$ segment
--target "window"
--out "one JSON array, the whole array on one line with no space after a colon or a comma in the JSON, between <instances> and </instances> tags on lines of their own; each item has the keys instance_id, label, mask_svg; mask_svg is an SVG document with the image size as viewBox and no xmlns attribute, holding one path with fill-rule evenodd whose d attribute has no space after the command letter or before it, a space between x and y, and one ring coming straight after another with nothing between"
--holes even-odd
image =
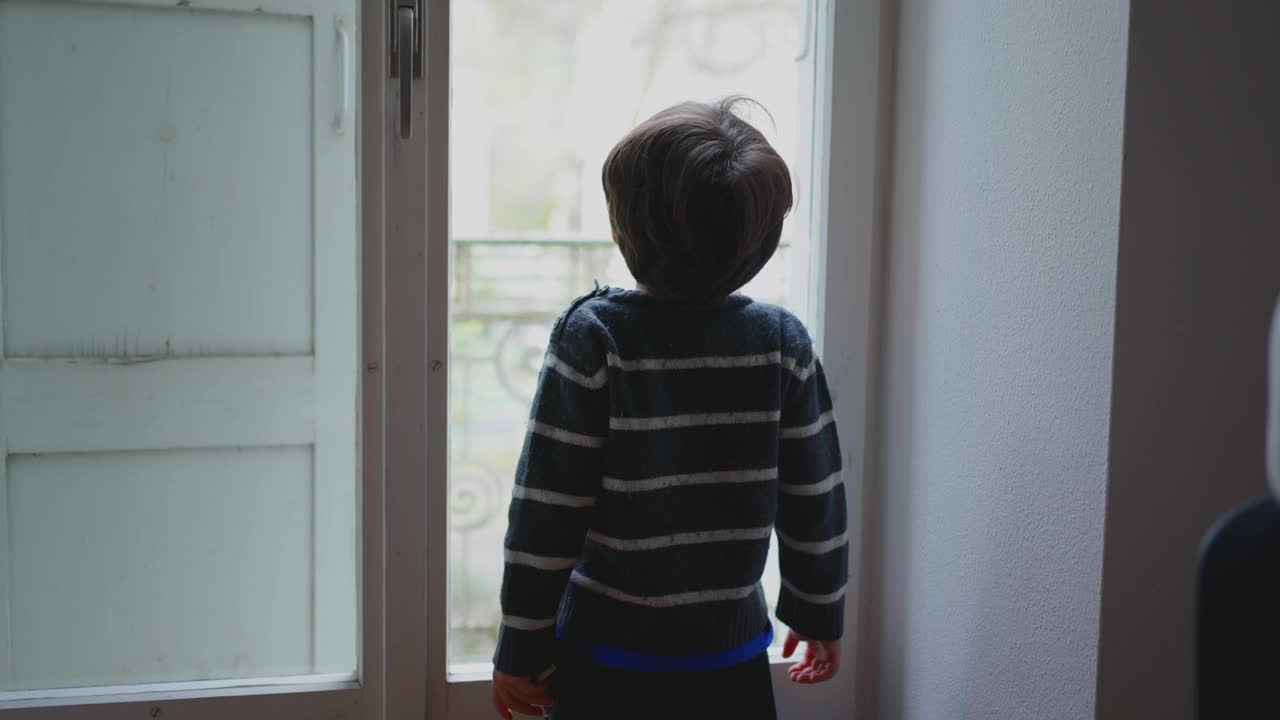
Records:
<instances>
[{"instance_id":1,"label":"window","mask_svg":"<svg viewBox=\"0 0 1280 720\"><path fill-rule=\"evenodd\" d=\"M792 167L797 189L804 196L813 163L814 56L805 0L613 0L541 2L478 0L453 3L451 189L452 310L450 412L450 663L487 663L496 643L506 510L535 384L553 321L573 298L588 291L594 281L627 288L634 284L613 244L600 179L601 164L612 145L641 120L676 102L745 94L763 107L741 106ZM744 292L784 305L805 315L812 249L810 207L801 199L784 229L783 248ZM772 603L777 593L776 561L771 559L765 587Z\"/></svg>"},{"instance_id":2,"label":"window","mask_svg":"<svg viewBox=\"0 0 1280 720\"><path fill-rule=\"evenodd\" d=\"M875 166L879 1L787 0L466 0L0 0L0 448L0 720L279 718L488 717L487 661L492 645L502 517L533 380L554 315L592 282L629 282L609 242L597 172L604 153L635 121L676 100L747 93L772 112L751 116L791 163L799 196L781 252L748 291L790 306L808 321L825 350L851 456L860 452ZM841 717L844 709L778 686L782 716ZM839 332L823 332L827 307L841 308ZM824 267L841 268L843 282L823 288ZM837 186L844 197L828 206L822 197Z\"/></svg>"}]
</instances>

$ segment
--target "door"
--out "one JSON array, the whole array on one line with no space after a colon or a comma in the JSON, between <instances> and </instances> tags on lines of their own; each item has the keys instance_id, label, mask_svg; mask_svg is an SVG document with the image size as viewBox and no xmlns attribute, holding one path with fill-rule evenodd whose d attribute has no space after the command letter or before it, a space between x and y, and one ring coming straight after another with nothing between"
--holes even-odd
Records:
<instances>
[{"instance_id":1,"label":"door","mask_svg":"<svg viewBox=\"0 0 1280 720\"><path fill-rule=\"evenodd\" d=\"M752 291L789 305L809 322L824 348L851 457L860 458L865 357L858 332L823 332L825 308L840 308L842 326L867 324L877 106L878 0L670 0L636 3L625 0L0 0L0 630L0 718L163 717L172 705L188 720L283 717L486 717L502 515L529 388L553 315L590 280L625 281L602 229L596 170L609 143L645 113L673 100L745 92L766 103L776 119L755 116L797 170L798 203L784 251ZM818 689L777 684L782 717L843 717L852 701L852 663L839 681ZM827 266L852 281L824 285ZM846 477L856 519L857 477ZM831 187L850 195L827 208Z\"/></svg>"},{"instance_id":2,"label":"door","mask_svg":"<svg viewBox=\"0 0 1280 720\"><path fill-rule=\"evenodd\" d=\"M125 3L0 0L0 317L3 345L0 360L0 579L0 700L294 681L355 682L359 668L357 594L358 400L360 249L357 230L356 0L287 0Z\"/></svg>"}]
</instances>

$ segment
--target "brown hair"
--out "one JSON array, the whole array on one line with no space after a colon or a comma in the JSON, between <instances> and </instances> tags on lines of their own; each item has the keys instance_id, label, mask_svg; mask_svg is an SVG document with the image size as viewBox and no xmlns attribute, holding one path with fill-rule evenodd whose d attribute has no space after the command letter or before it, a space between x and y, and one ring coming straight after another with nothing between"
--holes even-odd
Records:
<instances>
[{"instance_id":1,"label":"brown hair","mask_svg":"<svg viewBox=\"0 0 1280 720\"><path fill-rule=\"evenodd\" d=\"M661 111L631 131L612 149L603 166L603 182L613 233L630 272L650 293L666 300L709 301L728 296L752 279L776 252L783 222L792 205L792 187L788 166L759 131L732 111L744 98L731 97L712 104L686 102Z\"/></svg>"}]
</instances>

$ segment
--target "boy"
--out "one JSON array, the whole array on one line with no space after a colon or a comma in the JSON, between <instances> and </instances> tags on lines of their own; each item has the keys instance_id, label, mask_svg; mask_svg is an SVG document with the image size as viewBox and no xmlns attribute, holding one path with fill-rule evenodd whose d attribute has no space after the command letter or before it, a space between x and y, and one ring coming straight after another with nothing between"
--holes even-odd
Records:
<instances>
[{"instance_id":1,"label":"boy","mask_svg":"<svg viewBox=\"0 0 1280 720\"><path fill-rule=\"evenodd\" d=\"M615 241L637 283L637 290L599 289L573 303L553 329L510 508L501 599L504 614L495 661L493 702L503 718L517 712L569 720L642 717L776 718L766 651L773 637L760 582L773 530L779 537L783 585L777 606L778 619L789 627L784 653L806 642L806 657L789 671L795 682L821 682L838 671L848 559L844 488L840 482L841 457L825 378L803 325L787 311L733 293L754 277L775 252L792 199L789 168L759 132L732 112L737 98L713 104L685 103L660 112L627 135L605 160L603 182Z\"/></svg>"}]
</instances>

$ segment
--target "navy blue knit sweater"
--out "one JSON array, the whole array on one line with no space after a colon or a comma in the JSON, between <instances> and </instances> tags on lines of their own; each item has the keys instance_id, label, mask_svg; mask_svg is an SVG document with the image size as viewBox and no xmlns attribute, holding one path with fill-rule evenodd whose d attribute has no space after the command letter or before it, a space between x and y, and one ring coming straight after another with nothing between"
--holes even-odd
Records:
<instances>
[{"instance_id":1,"label":"navy blue knit sweater","mask_svg":"<svg viewBox=\"0 0 1280 720\"><path fill-rule=\"evenodd\" d=\"M848 564L845 491L840 479L841 456L825 377L803 325L786 310L737 295L709 305L672 305L640 292L605 289L580 298L555 324L510 505L501 601L504 614L494 666L511 675L533 675L552 663L558 630L565 642L662 658L724 653L757 639L769 624L760 582L772 533L777 532L783 585L776 609L780 622L817 641L841 637Z\"/></svg>"}]
</instances>

